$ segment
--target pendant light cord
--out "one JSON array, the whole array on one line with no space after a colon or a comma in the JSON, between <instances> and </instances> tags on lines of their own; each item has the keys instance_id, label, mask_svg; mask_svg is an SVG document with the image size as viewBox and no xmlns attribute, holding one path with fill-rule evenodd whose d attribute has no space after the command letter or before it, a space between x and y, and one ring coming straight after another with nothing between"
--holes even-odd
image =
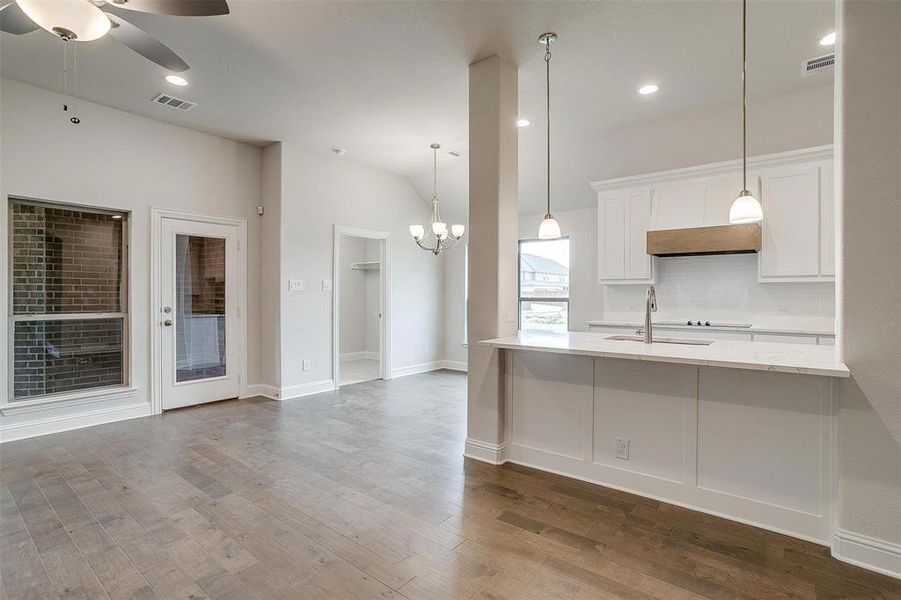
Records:
<instances>
[{"instance_id":1,"label":"pendant light cord","mask_svg":"<svg viewBox=\"0 0 901 600\"><path fill-rule=\"evenodd\" d=\"M547 215L551 214L550 204L551 196L551 137L550 114L550 64L551 56L550 47L553 39L548 38L546 44L546 51L544 59L546 64L546 112L547 134Z\"/></svg>"},{"instance_id":2,"label":"pendant light cord","mask_svg":"<svg viewBox=\"0 0 901 600\"><path fill-rule=\"evenodd\" d=\"M747 0L743 0L742 7L742 162L743 192L747 192L747 106L746 97L747 61L747 20L746 16L747 8Z\"/></svg>"}]
</instances>

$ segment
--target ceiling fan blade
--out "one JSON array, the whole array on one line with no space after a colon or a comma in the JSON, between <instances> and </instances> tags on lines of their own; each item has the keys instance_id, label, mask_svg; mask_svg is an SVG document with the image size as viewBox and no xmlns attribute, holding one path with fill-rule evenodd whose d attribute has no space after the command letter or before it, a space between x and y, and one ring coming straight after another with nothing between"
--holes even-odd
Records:
<instances>
[{"instance_id":1,"label":"ceiling fan blade","mask_svg":"<svg viewBox=\"0 0 901 600\"><path fill-rule=\"evenodd\" d=\"M114 7L144 12L164 15L183 16L212 16L229 14L230 11L226 0L106 0Z\"/></svg>"},{"instance_id":2,"label":"ceiling fan blade","mask_svg":"<svg viewBox=\"0 0 901 600\"><path fill-rule=\"evenodd\" d=\"M118 16L107 14L112 26L109 31L109 35L142 56L170 71L180 72L190 69L188 65L176 54L169 48L139 28Z\"/></svg>"},{"instance_id":3,"label":"ceiling fan blade","mask_svg":"<svg viewBox=\"0 0 901 600\"><path fill-rule=\"evenodd\" d=\"M39 28L39 26L27 16L15 2L9 2L0 8L0 31L13 34L19 35L31 32ZM5 4L0 0L0 5Z\"/></svg>"}]
</instances>

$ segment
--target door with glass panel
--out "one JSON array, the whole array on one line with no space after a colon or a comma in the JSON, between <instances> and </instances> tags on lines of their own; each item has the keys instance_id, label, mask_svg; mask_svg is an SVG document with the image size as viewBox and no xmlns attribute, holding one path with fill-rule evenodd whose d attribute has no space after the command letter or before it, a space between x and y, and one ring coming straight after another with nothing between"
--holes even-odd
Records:
<instances>
[{"instance_id":1,"label":"door with glass panel","mask_svg":"<svg viewBox=\"0 0 901 600\"><path fill-rule=\"evenodd\" d=\"M238 397L240 388L238 358L237 317L237 252L238 230L235 226L169 218L163 218L161 230L161 266L159 326L161 330L161 396L163 410Z\"/></svg>"}]
</instances>

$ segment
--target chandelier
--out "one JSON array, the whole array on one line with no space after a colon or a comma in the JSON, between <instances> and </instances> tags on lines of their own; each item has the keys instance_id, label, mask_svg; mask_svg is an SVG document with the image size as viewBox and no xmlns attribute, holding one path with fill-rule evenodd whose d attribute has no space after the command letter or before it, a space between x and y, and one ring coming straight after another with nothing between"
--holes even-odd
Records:
<instances>
[{"instance_id":1,"label":"chandelier","mask_svg":"<svg viewBox=\"0 0 901 600\"><path fill-rule=\"evenodd\" d=\"M433 151L433 183L432 210L430 225L427 229L422 225L418 224L409 226L409 230L416 244L425 250L437 255L442 251L450 249L457 245L465 233L465 226L461 224L452 224L448 232L448 224L441 219L439 207L439 199L437 181L437 152L440 147L439 143L434 143L429 146Z\"/></svg>"}]
</instances>

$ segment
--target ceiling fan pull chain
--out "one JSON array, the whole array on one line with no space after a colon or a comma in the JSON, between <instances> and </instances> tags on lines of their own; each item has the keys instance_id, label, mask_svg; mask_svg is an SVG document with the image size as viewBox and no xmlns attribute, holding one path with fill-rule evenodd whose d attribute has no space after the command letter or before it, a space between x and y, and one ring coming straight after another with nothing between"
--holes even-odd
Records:
<instances>
[{"instance_id":1,"label":"ceiling fan pull chain","mask_svg":"<svg viewBox=\"0 0 901 600\"><path fill-rule=\"evenodd\" d=\"M72 95L73 115L70 119L71 124L80 124L80 119L78 116L77 82L77 44L73 46L73 91Z\"/></svg>"}]
</instances>

